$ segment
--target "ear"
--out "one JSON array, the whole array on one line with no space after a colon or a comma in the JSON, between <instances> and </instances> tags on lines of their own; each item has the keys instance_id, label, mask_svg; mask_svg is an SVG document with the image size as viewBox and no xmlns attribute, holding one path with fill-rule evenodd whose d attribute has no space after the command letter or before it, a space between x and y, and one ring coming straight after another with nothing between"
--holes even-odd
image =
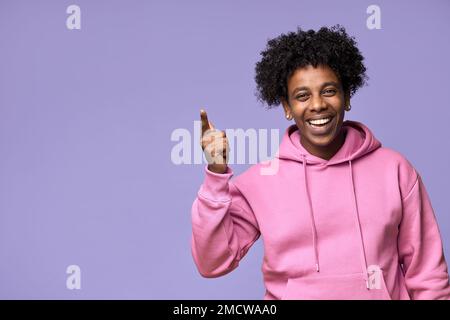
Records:
<instances>
[{"instance_id":1,"label":"ear","mask_svg":"<svg viewBox=\"0 0 450 320\"><path fill-rule=\"evenodd\" d=\"M290 114L290 107L288 103L285 98L282 98L280 99L285 113L285 115Z\"/></svg>"},{"instance_id":2,"label":"ear","mask_svg":"<svg viewBox=\"0 0 450 320\"><path fill-rule=\"evenodd\" d=\"M349 106L350 102L350 92L345 92L344 95L344 104L345 108Z\"/></svg>"}]
</instances>

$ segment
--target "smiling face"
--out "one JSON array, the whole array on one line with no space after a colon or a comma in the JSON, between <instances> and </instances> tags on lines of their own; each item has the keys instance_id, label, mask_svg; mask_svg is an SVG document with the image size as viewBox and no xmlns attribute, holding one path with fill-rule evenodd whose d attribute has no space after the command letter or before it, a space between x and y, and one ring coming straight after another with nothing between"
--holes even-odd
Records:
<instances>
[{"instance_id":1,"label":"smiling face","mask_svg":"<svg viewBox=\"0 0 450 320\"><path fill-rule=\"evenodd\" d=\"M341 130L344 118L345 107L349 105L349 95L344 93L339 79L333 70L327 66L319 65L315 68L309 64L309 66L297 69L288 80L288 94L289 102L282 98L282 102L285 114L293 118L300 132L301 142L304 148L312 154L321 158L328 160L337 152L342 145L345 139Z\"/></svg>"}]
</instances>

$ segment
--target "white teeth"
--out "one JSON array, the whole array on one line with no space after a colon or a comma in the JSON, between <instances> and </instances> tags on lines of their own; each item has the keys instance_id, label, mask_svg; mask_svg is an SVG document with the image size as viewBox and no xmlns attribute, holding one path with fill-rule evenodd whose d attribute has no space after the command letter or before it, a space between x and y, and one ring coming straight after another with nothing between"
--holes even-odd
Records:
<instances>
[{"instance_id":1,"label":"white teeth","mask_svg":"<svg viewBox=\"0 0 450 320\"><path fill-rule=\"evenodd\" d=\"M330 119L332 118L323 118L325 119L310 120L308 121L312 124L317 125L322 125L327 123L332 120Z\"/></svg>"}]
</instances>

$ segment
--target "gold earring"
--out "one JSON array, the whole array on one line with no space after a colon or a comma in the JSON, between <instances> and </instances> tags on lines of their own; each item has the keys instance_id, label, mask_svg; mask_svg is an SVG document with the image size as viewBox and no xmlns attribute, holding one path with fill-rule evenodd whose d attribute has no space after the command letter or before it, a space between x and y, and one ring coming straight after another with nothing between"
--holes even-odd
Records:
<instances>
[{"instance_id":1,"label":"gold earring","mask_svg":"<svg viewBox=\"0 0 450 320\"><path fill-rule=\"evenodd\" d=\"M289 120L291 120L291 116L290 115L286 115L286 118Z\"/></svg>"},{"instance_id":2,"label":"gold earring","mask_svg":"<svg viewBox=\"0 0 450 320\"><path fill-rule=\"evenodd\" d=\"M346 111L350 111L351 109L351 105L349 104L346 108L345 107Z\"/></svg>"}]
</instances>

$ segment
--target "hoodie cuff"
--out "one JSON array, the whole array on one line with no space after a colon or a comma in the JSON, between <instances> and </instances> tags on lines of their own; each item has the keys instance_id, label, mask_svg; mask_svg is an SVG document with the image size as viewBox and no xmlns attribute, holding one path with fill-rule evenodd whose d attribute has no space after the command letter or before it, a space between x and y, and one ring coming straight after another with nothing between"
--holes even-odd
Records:
<instances>
[{"instance_id":1,"label":"hoodie cuff","mask_svg":"<svg viewBox=\"0 0 450 320\"><path fill-rule=\"evenodd\" d=\"M204 198L214 201L231 201L231 198L229 194L229 188L228 183L229 179L234 175L233 171L228 165L226 172L221 174L213 172L208 169L208 164L204 168L205 173L205 177L203 182L198 193L200 195Z\"/></svg>"}]
</instances>

